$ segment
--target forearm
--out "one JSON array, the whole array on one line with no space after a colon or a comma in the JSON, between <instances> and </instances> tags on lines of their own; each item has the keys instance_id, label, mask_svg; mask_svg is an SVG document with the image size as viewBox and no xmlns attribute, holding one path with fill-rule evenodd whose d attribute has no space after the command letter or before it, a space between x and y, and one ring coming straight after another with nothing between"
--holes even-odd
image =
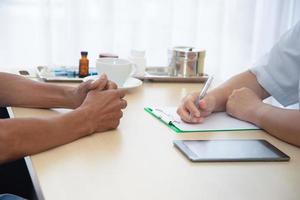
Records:
<instances>
[{"instance_id":1,"label":"forearm","mask_svg":"<svg viewBox=\"0 0 300 200\"><path fill-rule=\"evenodd\" d=\"M1 120L0 123L1 130L0 131L0 163L19 158L24 156L33 154L64 144L68 143L93 132L93 131L88 124L82 122L86 122L87 113L82 110L77 109L77 110L70 112L66 114L55 117L48 119L13 119Z\"/></svg>"},{"instance_id":2,"label":"forearm","mask_svg":"<svg viewBox=\"0 0 300 200\"><path fill-rule=\"evenodd\" d=\"M258 83L255 75L249 71L248 71L241 73L233 77L218 87L210 91L207 95L214 99L215 104L214 107L214 111L225 111L226 109L226 103L233 90L238 89L244 87L246 87L250 89L256 93L261 99L264 99L270 96Z\"/></svg>"},{"instance_id":3,"label":"forearm","mask_svg":"<svg viewBox=\"0 0 300 200\"><path fill-rule=\"evenodd\" d=\"M68 97L72 94L73 87L59 86L53 84L43 83L35 81L30 80L20 76L6 73L0 73L0 106L15 106L26 107L47 108L60 107L71 108L75 107L73 105L72 98Z\"/></svg>"},{"instance_id":4,"label":"forearm","mask_svg":"<svg viewBox=\"0 0 300 200\"><path fill-rule=\"evenodd\" d=\"M249 120L247 120L251 122L262 128L272 135L284 141L297 146L300 147L300 110L294 110L279 108L268 104L262 103L258 108L254 110L252 115L250 115Z\"/></svg>"}]
</instances>

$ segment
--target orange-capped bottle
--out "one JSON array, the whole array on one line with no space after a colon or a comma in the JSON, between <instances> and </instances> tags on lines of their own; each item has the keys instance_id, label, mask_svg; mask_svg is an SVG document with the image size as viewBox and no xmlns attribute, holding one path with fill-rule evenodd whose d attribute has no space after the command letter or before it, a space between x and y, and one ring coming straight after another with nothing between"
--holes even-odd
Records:
<instances>
[{"instance_id":1,"label":"orange-capped bottle","mask_svg":"<svg viewBox=\"0 0 300 200\"><path fill-rule=\"evenodd\" d=\"M89 75L89 61L87 57L88 53L89 52L83 51L81 53L81 58L79 62L79 77L85 77Z\"/></svg>"}]
</instances>

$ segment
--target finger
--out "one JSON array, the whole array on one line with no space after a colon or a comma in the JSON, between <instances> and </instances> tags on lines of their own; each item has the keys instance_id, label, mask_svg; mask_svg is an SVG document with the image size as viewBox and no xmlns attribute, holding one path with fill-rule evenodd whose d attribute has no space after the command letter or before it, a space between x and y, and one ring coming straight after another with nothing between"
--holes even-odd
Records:
<instances>
[{"instance_id":1,"label":"finger","mask_svg":"<svg viewBox=\"0 0 300 200\"><path fill-rule=\"evenodd\" d=\"M117 90L117 94L118 94L120 98L124 98L125 96L125 91L120 89Z\"/></svg>"},{"instance_id":2,"label":"finger","mask_svg":"<svg viewBox=\"0 0 300 200\"><path fill-rule=\"evenodd\" d=\"M108 81L108 84L107 84L105 89L117 89L118 88L117 84L111 81Z\"/></svg>"},{"instance_id":3,"label":"finger","mask_svg":"<svg viewBox=\"0 0 300 200\"><path fill-rule=\"evenodd\" d=\"M98 90L103 90L106 86L108 82L108 80L106 74L102 74L99 78L90 83L89 90L93 90L97 89Z\"/></svg>"},{"instance_id":4,"label":"finger","mask_svg":"<svg viewBox=\"0 0 300 200\"><path fill-rule=\"evenodd\" d=\"M192 117L191 120L193 123L203 123L204 119L204 117Z\"/></svg>"},{"instance_id":5,"label":"finger","mask_svg":"<svg viewBox=\"0 0 300 200\"><path fill-rule=\"evenodd\" d=\"M116 129L119 125L120 123L120 119L118 119L113 121L112 122L112 126L111 127L112 129Z\"/></svg>"},{"instance_id":6,"label":"finger","mask_svg":"<svg viewBox=\"0 0 300 200\"><path fill-rule=\"evenodd\" d=\"M194 116L190 113L189 113L188 109L187 111L189 114L189 123L199 123L203 122L204 117L203 119L203 117L198 117Z\"/></svg>"},{"instance_id":7,"label":"finger","mask_svg":"<svg viewBox=\"0 0 300 200\"><path fill-rule=\"evenodd\" d=\"M189 123L201 123L205 120L204 119L203 117L196 117L191 114L191 112L190 114L188 110L183 107L183 109L182 107L180 111L179 109L179 113L182 113L182 117L181 119L186 122Z\"/></svg>"},{"instance_id":8,"label":"finger","mask_svg":"<svg viewBox=\"0 0 300 200\"><path fill-rule=\"evenodd\" d=\"M177 113L183 121L190 123L191 123L191 119L190 114L186 109L185 110L183 105L181 106L177 109Z\"/></svg>"},{"instance_id":9,"label":"finger","mask_svg":"<svg viewBox=\"0 0 300 200\"><path fill-rule=\"evenodd\" d=\"M125 109L127 106L127 101L123 99L122 98L120 102L121 106L121 109Z\"/></svg>"},{"instance_id":10,"label":"finger","mask_svg":"<svg viewBox=\"0 0 300 200\"><path fill-rule=\"evenodd\" d=\"M119 116L119 118L122 118L123 117L123 113L124 112L120 111Z\"/></svg>"},{"instance_id":11,"label":"finger","mask_svg":"<svg viewBox=\"0 0 300 200\"><path fill-rule=\"evenodd\" d=\"M200 117L200 112L196 106L193 101L188 101L185 103L185 107L188 111L193 117Z\"/></svg>"}]
</instances>

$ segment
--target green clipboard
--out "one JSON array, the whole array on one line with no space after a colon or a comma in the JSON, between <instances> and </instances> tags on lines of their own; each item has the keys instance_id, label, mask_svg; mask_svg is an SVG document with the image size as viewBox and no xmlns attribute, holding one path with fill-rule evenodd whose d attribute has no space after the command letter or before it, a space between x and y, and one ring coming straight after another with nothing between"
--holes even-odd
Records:
<instances>
[{"instance_id":1,"label":"green clipboard","mask_svg":"<svg viewBox=\"0 0 300 200\"><path fill-rule=\"evenodd\" d=\"M145 107L144 109L145 111L153 116L166 125L170 128L177 133L180 133L185 132L181 130L175 126L172 122L168 122L163 120L162 119L161 117L155 114L154 115L153 109L149 108L150 107ZM191 131L194 132L198 132L196 131Z\"/></svg>"},{"instance_id":2,"label":"green clipboard","mask_svg":"<svg viewBox=\"0 0 300 200\"><path fill-rule=\"evenodd\" d=\"M174 131L176 132L174 133L184 133L201 132L215 132L232 131L246 131L255 130L259 130L260 128L254 126L250 128L242 128L228 129L230 128L224 129L213 129L207 130L209 129L196 130L198 129L192 130L183 130L176 126L177 125L173 123L172 120L168 119L166 119L161 115L157 114L153 109L149 107L145 107L144 110L148 113L153 116L160 121L166 125Z\"/></svg>"}]
</instances>

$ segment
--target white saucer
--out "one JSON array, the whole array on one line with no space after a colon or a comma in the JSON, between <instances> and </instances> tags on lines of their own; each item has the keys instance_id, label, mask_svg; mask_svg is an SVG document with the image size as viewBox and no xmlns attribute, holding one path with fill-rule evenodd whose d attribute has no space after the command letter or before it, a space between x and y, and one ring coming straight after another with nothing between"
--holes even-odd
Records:
<instances>
[{"instance_id":1,"label":"white saucer","mask_svg":"<svg viewBox=\"0 0 300 200\"><path fill-rule=\"evenodd\" d=\"M129 77L125 82L122 87L118 87L121 89L131 89L136 88L142 85L144 83L140 80L132 77ZM89 80L95 80L100 76L96 75L92 75L94 76L89 76L84 78L83 81L85 82Z\"/></svg>"}]
</instances>

